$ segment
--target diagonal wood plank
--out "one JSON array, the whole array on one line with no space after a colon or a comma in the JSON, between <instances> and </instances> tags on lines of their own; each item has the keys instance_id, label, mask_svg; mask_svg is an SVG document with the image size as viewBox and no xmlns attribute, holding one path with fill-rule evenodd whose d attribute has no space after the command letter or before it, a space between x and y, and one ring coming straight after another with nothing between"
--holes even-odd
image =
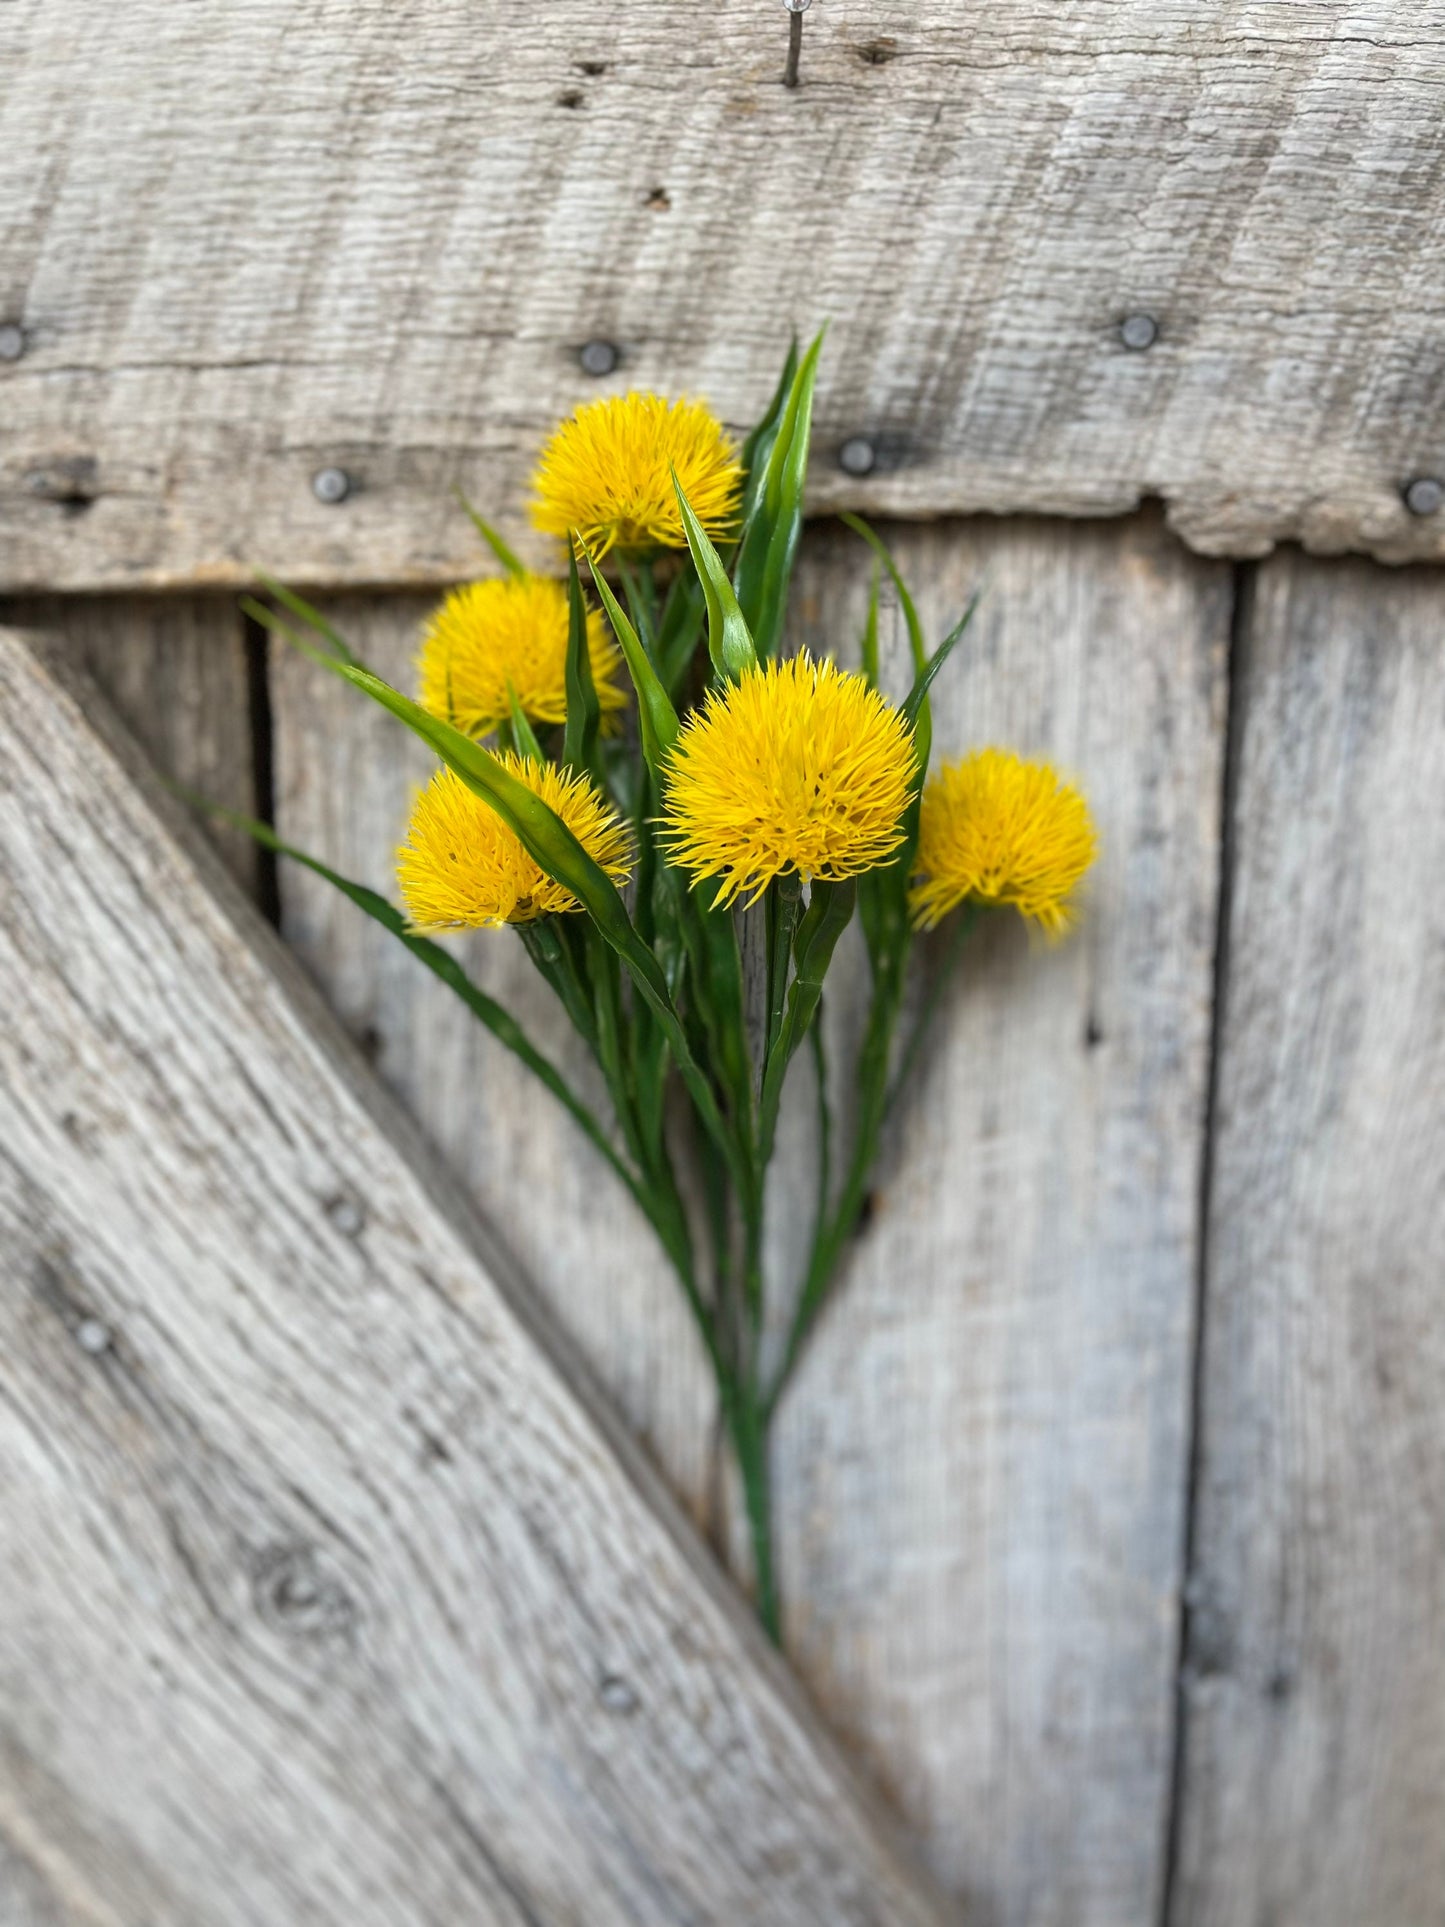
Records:
<instances>
[{"instance_id":1,"label":"diagonal wood plank","mask_svg":"<svg viewBox=\"0 0 1445 1927\"><path fill-rule=\"evenodd\" d=\"M555 1335L328 1023L293 967L155 796L134 757L59 675L9 632L0 637L0 973L4 1293L0 1297L0 1543L0 1834L63 1921L220 1923L812 1921L918 1924L937 1917L926 1893L898 1863L788 1681L619 1430L569 1369Z\"/></svg>"},{"instance_id":2,"label":"diagonal wood plank","mask_svg":"<svg viewBox=\"0 0 1445 1927\"><path fill-rule=\"evenodd\" d=\"M781 1415L775 1460L790 1652L818 1699L904 1808L936 1871L993 1927L1152 1927L1162 1884L1171 1770L1203 1134L1212 995L1231 571L1189 556L1153 516L1110 528L986 522L888 530L930 635L940 637L982 583L977 623L934 689L936 757L997 740L1052 757L1086 786L1103 841L1081 930L1060 950L1031 944L1012 918L980 933L886 1142L871 1222L856 1244L835 1305ZM867 575L855 537L813 541L799 587L809 636L851 653L862 628ZM805 1156L773 1205L779 1245L812 1195ZM884 612L885 673L896 689L908 682L907 643L896 610ZM861 1014L833 996L833 1066Z\"/></svg>"},{"instance_id":3,"label":"diagonal wood plank","mask_svg":"<svg viewBox=\"0 0 1445 1927\"><path fill-rule=\"evenodd\" d=\"M1445 678L1445 577L1281 557L1261 569L1243 642L1233 876L1208 1236L1197 1512L1186 1671L1183 1799L1174 1926L1438 1927L1445 1919L1445 1034Z\"/></svg>"},{"instance_id":4,"label":"diagonal wood plank","mask_svg":"<svg viewBox=\"0 0 1445 1927\"><path fill-rule=\"evenodd\" d=\"M363 585L444 580L467 567L473 538L451 488L521 519L524 483L545 427L580 399L634 385L701 390L736 424L756 418L791 330L833 324L819 399L815 503L910 516L975 510L1119 514L1159 495L1190 542L1216 552L1260 554L1281 537L1405 558L1445 554L1445 514L1410 514L1408 482L1439 475L1440 314L1445 304L1445 43L1440 0L829 0L806 21L802 86L780 86L788 26L777 0L619 7L613 0L478 9L462 0L364 0L299 10L290 1L10 0L0 11L0 316L20 357L1 361L0 581L116 588L246 578L257 559L295 580ZM578 366L589 338L616 346L616 372L599 378ZM860 436L874 453L864 477L838 458ZM317 474L346 474L344 501L313 489ZM1120 332L1130 316L1156 330L1133 349Z\"/></svg>"}]
</instances>

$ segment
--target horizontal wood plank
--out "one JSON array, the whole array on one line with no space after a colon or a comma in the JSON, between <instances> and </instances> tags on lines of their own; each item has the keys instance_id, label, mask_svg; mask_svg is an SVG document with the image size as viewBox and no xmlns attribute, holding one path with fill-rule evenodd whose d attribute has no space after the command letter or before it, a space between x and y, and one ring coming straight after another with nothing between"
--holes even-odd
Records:
<instances>
[{"instance_id":1,"label":"horizontal wood plank","mask_svg":"<svg viewBox=\"0 0 1445 1927\"><path fill-rule=\"evenodd\" d=\"M1231 570L1189 557L1152 517L1118 529L984 523L888 531L930 635L940 637L980 586L980 612L933 692L936 759L996 741L1050 757L1086 789L1102 838L1081 927L1060 949L1030 943L1017 918L998 919L975 938L885 1145L871 1215L780 1419L775 1456L789 1651L815 1694L907 1814L935 1869L991 1927L1147 1927L1157 1918L1167 1839L1188 1459L1199 1190L1211 1014ZM841 533L809 554L799 589L809 637L853 656L867 585L857 540ZM831 993L830 1058L836 1077L857 1039L863 972ZM811 1194L807 1157L795 1150L794 1176L772 1199L779 1243ZM884 606L885 673L896 689L908 682L906 634L891 598ZM940 946L922 944L920 986Z\"/></svg>"},{"instance_id":2,"label":"horizontal wood plank","mask_svg":"<svg viewBox=\"0 0 1445 1927\"><path fill-rule=\"evenodd\" d=\"M1445 10L1431 0L1033 0L829 0L804 22L801 87L780 86L787 16L762 0L620 8L603 0L482 10L455 0L297 10L286 0L211 0L203 12L159 0L12 0L0 13L1 318L19 358L0 361L0 584L78 587L244 580L259 562L300 582L377 584L445 580L469 567L471 532L451 493L458 483L517 533L527 473L546 425L580 399L634 384L703 392L737 425L765 401L789 332L832 323L819 400L814 505L913 515L972 510L1114 514L1159 496L1186 540L1207 551L1260 555L1281 538L1397 559L1445 556L1445 514L1411 516L1401 491L1441 469L1439 324L1445 303ZM617 346L615 373L585 376L577 352L591 338ZM871 473L847 473L837 457L857 437L871 448ZM321 471L342 471L345 500L317 499ZM1130 349L1120 331L1131 316L1154 340Z\"/></svg>"},{"instance_id":3,"label":"horizontal wood plank","mask_svg":"<svg viewBox=\"0 0 1445 1927\"><path fill-rule=\"evenodd\" d=\"M1445 678L1445 579L1279 557L1261 570L1243 643L1233 874L1208 1240L1197 1519L1186 1666L1183 1802L1174 1926L1436 1927L1445 1920L1445 1055Z\"/></svg>"},{"instance_id":4,"label":"horizontal wood plank","mask_svg":"<svg viewBox=\"0 0 1445 1927\"><path fill-rule=\"evenodd\" d=\"M347 1049L285 955L150 789L138 762L20 640L0 638L0 1109L0 1462L6 1486L0 1517L0 1829L9 1883L41 1918L203 1927L213 1924L719 1921L921 1923L938 1915L898 1864L777 1663L686 1533L633 1448L565 1361L565 1347Z\"/></svg>"}]
</instances>

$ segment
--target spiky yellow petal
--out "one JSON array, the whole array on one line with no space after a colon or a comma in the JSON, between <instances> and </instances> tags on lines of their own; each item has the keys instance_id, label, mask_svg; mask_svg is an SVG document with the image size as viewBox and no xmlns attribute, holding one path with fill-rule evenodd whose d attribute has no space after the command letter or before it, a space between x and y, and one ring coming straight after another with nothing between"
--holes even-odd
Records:
<instances>
[{"instance_id":1,"label":"spiky yellow petal","mask_svg":"<svg viewBox=\"0 0 1445 1927\"><path fill-rule=\"evenodd\" d=\"M443 768L415 798L406 840L397 852L397 873L403 900L414 927L429 932L529 922L544 915L569 912L580 908L572 894L545 874L501 817L450 770ZM505 752L495 758L507 773L520 780L561 817L585 849L616 883L627 881L634 857L627 828L589 778Z\"/></svg>"},{"instance_id":2,"label":"spiky yellow petal","mask_svg":"<svg viewBox=\"0 0 1445 1927\"><path fill-rule=\"evenodd\" d=\"M451 592L427 621L418 658L419 701L428 709L471 736L484 736L509 719L508 680L525 715L536 724L562 724L566 718L565 665L569 631L569 607L566 587L551 578L528 574L469 583ZM587 620L588 653L603 720L626 706L621 655L599 611L589 610Z\"/></svg>"},{"instance_id":3,"label":"spiky yellow petal","mask_svg":"<svg viewBox=\"0 0 1445 1927\"><path fill-rule=\"evenodd\" d=\"M631 393L585 404L559 426L545 446L534 479L533 522L540 531L565 537L573 530L595 557L615 547L625 551L684 547L686 541L672 481L673 469L690 505L711 538L718 539L735 531L742 475L735 447L705 404L646 393Z\"/></svg>"},{"instance_id":4,"label":"spiky yellow petal","mask_svg":"<svg viewBox=\"0 0 1445 1927\"><path fill-rule=\"evenodd\" d=\"M901 822L913 789L914 745L907 723L862 677L801 655L783 662L771 661L722 691L713 691L682 729L669 763L665 786L663 835L672 859L695 877L721 877L720 902L744 893L754 896L785 871L833 881L856 875L886 860L902 842Z\"/></svg>"},{"instance_id":5,"label":"spiky yellow petal","mask_svg":"<svg viewBox=\"0 0 1445 1927\"><path fill-rule=\"evenodd\" d=\"M1050 763L1024 760L1009 750L988 747L942 769L926 786L921 806L920 831L910 902L916 926L931 927L967 899L1014 906L1052 938L1062 935L1074 918L1073 894L1097 855L1097 836L1082 792L1062 781Z\"/></svg>"}]
</instances>

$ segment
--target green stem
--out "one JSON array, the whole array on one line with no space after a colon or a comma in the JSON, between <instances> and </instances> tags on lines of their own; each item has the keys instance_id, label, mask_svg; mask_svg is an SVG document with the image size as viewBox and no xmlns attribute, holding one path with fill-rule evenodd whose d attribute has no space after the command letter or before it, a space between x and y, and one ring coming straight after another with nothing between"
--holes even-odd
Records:
<instances>
[{"instance_id":1,"label":"green stem","mask_svg":"<svg viewBox=\"0 0 1445 1927\"><path fill-rule=\"evenodd\" d=\"M773 1558L768 1417L755 1395L743 1390L730 1400L728 1412L744 1493L755 1571L756 1605L760 1620L772 1641L781 1647L781 1620Z\"/></svg>"},{"instance_id":2,"label":"green stem","mask_svg":"<svg viewBox=\"0 0 1445 1927\"><path fill-rule=\"evenodd\" d=\"M960 911L949 934L947 947L932 976L885 1101L885 1113L891 1109L899 1093L910 1077L929 1029L967 940L979 923L984 907L977 899L970 899Z\"/></svg>"}]
</instances>

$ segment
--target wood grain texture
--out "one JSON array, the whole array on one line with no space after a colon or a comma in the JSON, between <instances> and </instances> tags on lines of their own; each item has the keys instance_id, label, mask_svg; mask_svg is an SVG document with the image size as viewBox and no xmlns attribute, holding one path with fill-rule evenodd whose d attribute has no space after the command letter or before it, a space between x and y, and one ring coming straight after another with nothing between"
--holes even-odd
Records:
<instances>
[{"instance_id":1,"label":"wood grain texture","mask_svg":"<svg viewBox=\"0 0 1445 1927\"><path fill-rule=\"evenodd\" d=\"M977 509L1113 514L1158 495L1186 540L1205 550L1259 555L1282 536L1399 559L1445 555L1445 515L1411 518L1400 490L1445 461L1439 402L1445 298L1445 7L1437 0L1002 0L825 0L805 22L802 87L780 86L787 17L771 0L621 8L601 0L519 8L457 0L360 0L298 12L289 0L213 0L202 10L158 0L12 0L0 13L1 317L24 326L26 353L0 368L7 433L0 455L0 583L46 587L244 579L258 561L299 581L373 583L444 580L468 567L472 535L450 492L460 482L515 532L525 478L546 425L582 397L631 384L706 392L731 423L751 421L768 394L789 330L833 323L820 393L815 504L914 515ZM600 385L579 372L578 345L596 336L620 345L620 370ZM857 434L876 443L874 474L850 481L831 458ZM354 483L340 507L317 502L310 479L337 464ZM1130 353L1118 331L1132 312L1157 319L1156 345Z\"/></svg>"},{"instance_id":2,"label":"wood grain texture","mask_svg":"<svg viewBox=\"0 0 1445 1927\"><path fill-rule=\"evenodd\" d=\"M342 1017L504 1239L699 1523L708 1523L716 1400L711 1374L681 1292L645 1220L596 1150L522 1065L488 1035L451 992L323 880L287 864L280 877L281 927ZM394 857L415 791L436 764L402 725L293 651L280 647L272 657L276 824L282 836L351 877L395 897ZM529 1035L604 1117L609 1115L602 1081L549 988L540 980L513 931L496 931L452 942L472 976L519 1018ZM352 597L326 605L356 651L377 672L408 691L425 599Z\"/></svg>"},{"instance_id":3,"label":"wood grain texture","mask_svg":"<svg viewBox=\"0 0 1445 1927\"><path fill-rule=\"evenodd\" d=\"M1167 1830L1183 1549L1198 1216L1215 926L1230 571L1189 557L1151 517L1120 528L983 524L888 531L931 635L942 636L980 582L986 592L973 628L934 691L936 758L999 740L1054 759L1086 787L1103 841L1082 927L1063 948L1032 945L1011 916L980 931L884 1147L873 1213L779 1421L775 1458L789 1652L816 1696L904 1810L937 1871L989 1927L1145 1927L1157 1918ZM851 655L864 618L860 544L843 535L812 548L799 589L809 634ZM862 1012L833 991L829 1052L836 1071ZM906 644L896 612L884 618L892 684L906 684ZM810 1193L802 1176L772 1202L785 1231Z\"/></svg>"},{"instance_id":4,"label":"wood grain texture","mask_svg":"<svg viewBox=\"0 0 1445 1927\"><path fill-rule=\"evenodd\" d=\"M1445 579L1280 558L1263 567L1244 640L1233 875L1209 1228L1196 1538L1188 1641L1181 1853L1173 1927L1438 1927L1445 1919L1445 1046L1445 679Z\"/></svg>"},{"instance_id":5,"label":"wood grain texture","mask_svg":"<svg viewBox=\"0 0 1445 1927\"><path fill-rule=\"evenodd\" d=\"M246 627L233 594L51 598L12 602L0 612L0 621L40 631L70 651L95 681L163 776L227 808L255 815L266 806L257 793ZM247 894L258 894L260 867L253 839L210 819L204 829Z\"/></svg>"},{"instance_id":6,"label":"wood grain texture","mask_svg":"<svg viewBox=\"0 0 1445 1927\"><path fill-rule=\"evenodd\" d=\"M938 1916L894 1860L773 1659L618 1428L558 1362L564 1348L347 1050L279 948L146 788L142 766L96 731L53 675L10 634L0 641L0 958L1 1248L0 1339L0 1825L9 1884L43 1920L175 1924L728 1921L921 1923Z\"/></svg>"}]
</instances>

